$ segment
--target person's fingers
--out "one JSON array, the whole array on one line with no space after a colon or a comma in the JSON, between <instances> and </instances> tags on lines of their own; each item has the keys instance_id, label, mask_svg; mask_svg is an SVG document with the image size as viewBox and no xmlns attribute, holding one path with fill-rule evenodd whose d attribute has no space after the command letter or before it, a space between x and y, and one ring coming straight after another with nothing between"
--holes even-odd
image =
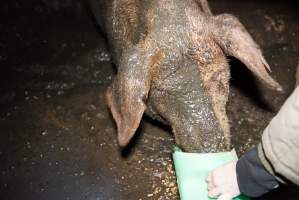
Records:
<instances>
[{"instance_id":1,"label":"person's fingers","mask_svg":"<svg viewBox=\"0 0 299 200\"><path fill-rule=\"evenodd\" d=\"M205 180L207 181L205 182L211 182L211 173L209 173Z\"/></svg>"},{"instance_id":2,"label":"person's fingers","mask_svg":"<svg viewBox=\"0 0 299 200\"><path fill-rule=\"evenodd\" d=\"M221 193L222 192L218 189L220 188L215 187L217 188L214 188L209 191L208 192L208 196L213 198L217 198Z\"/></svg>"},{"instance_id":3,"label":"person's fingers","mask_svg":"<svg viewBox=\"0 0 299 200\"><path fill-rule=\"evenodd\" d=\"M210 181L208 184L208 191L213 190L215 187Z\"/></svg>"},{"instance_id":4,"label":"person's fingers","mask_svg":"<svg viewBox=\"0 0 299 200\"><path fill-rule=\"evenodd\" d=\"M216 187L215 186L211 177L212 177L211 173L210 172L206 179L208 187L208 191L212 190Z\"/></svg>"},{"instance_id":5,"label":"person's fingers","mask_svg":"<svg viewBox=\"0 0 299 200\"><path fill-rule=\"evenodd\" d=\"M223 195L219 196L218 200L231 200L234 198L229 194L221 194Z\"/></svg>"}]
</instances>

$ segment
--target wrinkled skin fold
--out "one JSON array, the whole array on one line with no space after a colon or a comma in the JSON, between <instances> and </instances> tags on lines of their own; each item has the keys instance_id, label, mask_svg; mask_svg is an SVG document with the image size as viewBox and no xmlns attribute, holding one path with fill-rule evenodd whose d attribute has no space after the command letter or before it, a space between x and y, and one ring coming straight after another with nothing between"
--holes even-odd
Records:
<instances>
[{"instance_id":1,"label":"wrinkled skin fold","mask_svg":"<svg viewBox=\"0 0 299 200\"><path fill-rule=\"evenodd\" d=\"M230 71L226 56L232 56L242 61L255 76L270 88L278 90L283 90L280 86L269 74L270 68L262 54L261 50L241 23L236 17L228 14L213 16L206 0L155 0L151 1L139 0L91 0L91 8L101 28L106 35L112 52L114 62L118 70L117 75L107 92L107 102L117 126L118 134L118 139L120 146L126 146L134 135L144 113L171 126L175 137L176 144L188 152L216 152L225 151L230 148L230 130L226 112L226 103L228 99Z\"/></svg>"}]
</instances>

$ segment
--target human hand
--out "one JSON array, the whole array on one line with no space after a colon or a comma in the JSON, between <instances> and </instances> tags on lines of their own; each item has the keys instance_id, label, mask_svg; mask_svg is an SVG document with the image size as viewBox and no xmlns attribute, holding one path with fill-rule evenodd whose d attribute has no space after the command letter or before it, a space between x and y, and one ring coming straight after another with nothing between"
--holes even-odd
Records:
<instances>
[{"instance_id":1,"label":"human hand","mask_svg":"<svg viewBox=\"0 0 299 200\"><path fill-rule=\"evenodd\" d=\"M237 179L236 166L237 161L233 161L220 167L209 173L208 178L207 176L206 180L208 184L208 193L209 197L213 198L217 198L219 200L230 200L240 195L240 192Z\"/></svg>"}]
</instances>

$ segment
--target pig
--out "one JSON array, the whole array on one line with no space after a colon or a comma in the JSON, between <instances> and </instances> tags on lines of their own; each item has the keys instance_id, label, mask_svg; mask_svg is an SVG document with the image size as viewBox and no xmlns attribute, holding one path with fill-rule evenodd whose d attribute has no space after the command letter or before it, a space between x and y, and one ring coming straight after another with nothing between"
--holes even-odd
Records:
<instances>
[{"instance_id":1,"label":"pig","mask_svg":"<svg viewBox=\"0 0 299 200\"><path fill-rule=\"evenodd\" d=\"M226 111L226 104L228 100L230 72L227 56L235 57L245 64L253 74L270 88L281 91L281 87L269 74L270 68L259 47L238 19L232 15L228 14L213 15L206 0L91 0L91 7L100 27L107 39L111 52L113 62L117 68L117 74L107 91L107 102L117 126L118 142L121 147L125 147L133 137L139 125L144 114L171 126L175 139L175 143L185 151L190 152L217 152L226 151L231 147L230 136L230 129Z\"/></svg>"}]
</instances>

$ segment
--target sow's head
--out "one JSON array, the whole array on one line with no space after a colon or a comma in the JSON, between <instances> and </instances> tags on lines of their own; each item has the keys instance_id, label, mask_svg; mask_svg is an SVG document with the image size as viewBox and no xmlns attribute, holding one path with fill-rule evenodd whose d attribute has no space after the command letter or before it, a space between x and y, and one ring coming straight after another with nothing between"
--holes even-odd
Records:
<instances>
[{"instance_id":1,"label":"sow's head","mask_svg":"<svg viewBox=\"0 0 299 200\"><path fill-rule=\"evenodd\" d=\"M120 146L126 146L134 135L147 108L151 115L165 121L171 126L175 136L176 143L186 151L199 152L210 152L226 150L230 145L230 133L225 106L228 98L229 88L229 67L225 56L232 56L243 62L253 73L257 77L271 88L281 91L281 87L267 72L270 68L263 56L260 49L240 22L234 17L230 15L220 15L211 18L205 22L208 31L204 32L196 29L204 26L195 24L197 19L191 17L187 19L186 32L174 32L178 29L172 29L162 34L160 29L155 33L151 33L151 37L147 38L142 42L126 50L119 61L118 72L116 77L107 92L107 100L118 129L118 139ZM176 38L168 43L169 38Z\"/></svg>"}]
</instances>

